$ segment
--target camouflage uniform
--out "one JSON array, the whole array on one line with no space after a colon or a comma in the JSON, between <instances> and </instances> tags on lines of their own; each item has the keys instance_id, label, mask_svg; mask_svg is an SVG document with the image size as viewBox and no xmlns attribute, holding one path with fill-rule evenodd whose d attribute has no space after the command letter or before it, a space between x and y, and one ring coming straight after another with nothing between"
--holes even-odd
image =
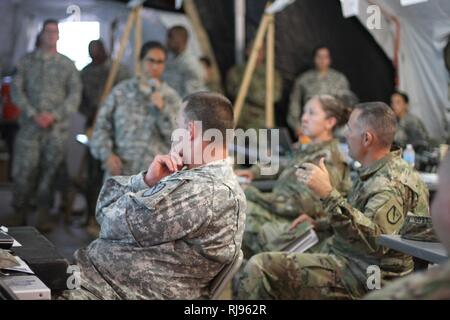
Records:
<instances>
[{"instance_id":1,"label":"camouflage uniform","mask_svg":"<svg viewBox=\"0 0 450 320\"><path fill-rule=\"evenodd\" d=\"M287 119L287 123L292 130L296 130L300 127L301 123L302 106L306 103L308 99L315 95L323 94L336 95L341 95L346 94L350 91L348 79L341 73L333 69L329 69L327 76L328 77L322 78L317 70L311 70L306 72L298 77L295 82L290 97L290 101Z\"/></svg>"},{"instance_id":2,"label":"camouflage uniform","mask_svg":"<svg viewBox=\"0 0 450 320\"><path fill-rule=\"evenodd\" d=\"M94 157L105 163L112 152L122 160L122 168L121 175L129 175L147 169L156 154L169 152L171 144L171 135L175 125L175 119L181 104L180 98L173 89L163 82L159 89L164 100L164 107L162 111L151 105L149 98L140 90L138 79L134 78L119 83L113 90L99 111L96 121L91 143L91 151Z\"/></svg>"},{"instance_id":3,"label":"camouflage uniform","mask_svg":"<svg viewBox=\"0 0 450 320\"><path fill-rule=\"evenodd\" d=\"M399 151L395 151L370 166L361 169L348 198L348 203L335 188L323 203L333 230L333 236L327 240L325 247L320 254L261 253L251 258L244 271L244 278L240 284L239 298L259 298L321 299L360 298L368 291L366 286L368 266L374 265L380 268L382 282L411 272L413 268L412 257L378 245L376 241L379 235L398 233L408 212L418 215L428 215L428 191L417 173L401 159Z\"/></svg>"},{"instance_id":4,"label":"camouflage uniform","mask_svg":"<svg viewBox=\"0 0 450 320\"><path fill-rule=\"evenodd\" d=\"M301 149L296 151L294 157L281 173L274 185L273 191L269 193L262 193L252 186L245 189L245 193L248 201L246 227L244 235L244 245L247 253L257 253L265 250L270 243L287 230L294 219L298 217L300 213L305 213L316 219L320 220L321 229L325 234L329 226L323 214L323 207L318 197L307 187L297 179L295 172L297 169L293 166L308 162L318 164L321 157L325 157L325 163L329 171L332 183L339 191L346 193L350 188L351 184L349 170L339 149L339 144L337 140L314 144L302 145ZM256 178L260 177L258 166L253 166L252 170Z\"/></svg>"},{"instance_id":5,"label":"camouflage uniform","mask_svg":"<svg viewBox=\"0 0 450 320\"><path fill-rule=\"evenodd\" d=\"M398 146L404 147L408 144L412 144L414 148L418 147L427 147L429 142L428 134L422 121L417 117L410 113L408 113L398 121L397 130L395 137L395 141Z\"/></svg>"},{"instance_id":6,"label":"camouflage uniform","mask_svg":"<svg viewBox=\"0 0 450 320\"><path fill-rule=\"evenodd\" d=\"M82 100L79 110L86 118L86 126L88 127L92 126L95 119L95 117L100 105L100 101L112 64L112 60L108 60L101 64L89 63L81 72L81 77L83 85ZM126 67L120 64L114 85L130 77L130 75Z\"/></svg>"},{"instance_id":7,"label":"camouflage uniform","mask_svg":"<svg viewBox=\"0 0 450 320\"><path fill-rule=\"evenodd\" d=\"M429 300L450 300L450 264L448 261L445 265L436 267L428 271L413 274L390 284L381 290L374 291L364 298L369 300L373 299L376 300L387 299L391 300L398 299L405 299L410 300L414 299Z\"/></svg>"},{"instance_id":8,"label":"camouflage uniform","mask_svg":"<svg viewBox=\"0 0 450 320\"><path fill-rule=\"evenodd\" d=\"M107 60L103 63L99 64L89 63L81 72L81 77L83 85L82 101L79 110L86 118L85 128L91 128L94 124L96 115L100 106L100 101L112 64L112 60ZM94 158L90 152L87 152L87 175L85 188L88 212L89 217L93 220L95 213L95 207L97 199L103 183L103 178L104 174L101 161ZM118 72L114 84L116 84L130 77L128 70L125 66L119 65Z\"/></svg>"},{"instance_id":9,"label":"camouflage uniform","mask_svg":"<svg viewBox=\"0 0 450 320\"><path fill-rule=\"evenodd\" d=\"M202 67L199 61L190 53L185 50L184 52L175 57L170 55L165 68L163 78L178 94L182 98L193 93L206 90L204 83Z\"/></svg>"},{"instance_id":10,"label":"camouflage uniform","mask_svg":"<svg viewBox=\"0 0 450 320\"><path fill-rule=\"evenodd\" d=\"M37 50L23 57L18 64L18 71L13 84L13 100L21 109L21 115L19 120L20 128L16 140L13 165L14 195L14 205L20 210L25 209L34 193L36 197L38 207L48 209L52 202L56 173L65 156L65 147L68 138L70 114L76 111L80 101L81 93L81 84L79 74L73 62L65 56L58 53L46 57L42 51ZM40 128L35 122L33 117L43 112L49 112L55 117L55 121L51 127L46 129Z\"/></svg>"},{"instance_id":11,"label":"camouflage uniform","mask_svg":"<svg viewBox=\"0 0 450 320\"><path fill-rule=\"evenodd\" d=\"M256 67L250 83L247 95L238 123L237 127L246 130L250 128L257 129L266 128L265 112L266 92L266 66L263 64ZM234 66L227 74L226 86L227 92L232 99L236 99L239 91L245 70L245 65L241 65L237 66ZM280 100L282 92L282 80L280 75L275 69L274 80L274 102Z\"/></svg>"},{"instance_id":12,"label":"camouflage uniform","mask_svg":"<svg viewBox=\"0 0 450 320\"><path fill-rule=\"evenodd\" d=\"M210 298L209 286L212 280L221 270L224 265L231 262L235 253L240 250L245 218L245 196L226 160L219 160L191 170L183 170L168 176L151 188L144 183L144 173L129 177L120 176L111 178L106 181L99 198L96 216L101 228L99 238L90 244L87 248L79 250L74 254L81 271L81 289L64 292L63 297L70 298L119 299L189 299Z\"/></svg>"}]
</instances>

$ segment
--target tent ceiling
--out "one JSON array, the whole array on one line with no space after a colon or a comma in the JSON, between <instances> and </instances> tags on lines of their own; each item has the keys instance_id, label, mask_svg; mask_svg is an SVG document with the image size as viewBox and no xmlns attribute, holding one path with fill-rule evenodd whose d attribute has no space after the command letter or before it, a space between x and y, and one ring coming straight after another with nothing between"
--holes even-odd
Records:
<instances>
[{"instance_id":1,"label":"tent ceiling","mask_svg":"<svg viewBox=\"0 0 450 320\"><path fill-rule=\"evenodd\" d=\"M175 12L184 12L182 8L179 10L175 9L175 0L147 0L144 2L144 6L146 7L163 10ZM127 3L130 1L128 0L113 0L123 3Z\"/></svg>"}]
</instances>

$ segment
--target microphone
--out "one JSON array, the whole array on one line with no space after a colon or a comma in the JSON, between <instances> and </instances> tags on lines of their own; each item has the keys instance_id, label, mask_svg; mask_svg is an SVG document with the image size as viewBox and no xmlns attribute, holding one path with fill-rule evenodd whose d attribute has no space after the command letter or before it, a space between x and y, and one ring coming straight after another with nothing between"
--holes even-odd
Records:
<instances>
[{"instance_id":1,"label":"microphone","mask_svg":"<svg viewBox=\"0 0 450 320\"><path fill-rule=\"evenodd\" d=\"M154 93L157 89L157 80L153 78L149 79L147 83L148 83L150 89L150 93Z\"/></svg>"}]
</instances>

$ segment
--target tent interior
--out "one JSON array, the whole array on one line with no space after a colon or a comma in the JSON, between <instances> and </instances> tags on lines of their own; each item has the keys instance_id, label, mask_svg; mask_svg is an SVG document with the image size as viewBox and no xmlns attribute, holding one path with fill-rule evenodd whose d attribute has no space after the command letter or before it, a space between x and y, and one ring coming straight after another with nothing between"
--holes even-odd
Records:
<instances>
[{"instance_id":1,"label":"tent interior","mask_svg":"<svg viewBox=\"0 0 450 320\"><path fill-rule=\"evenodd\" d=\"M287 6L275 14L275 67L282 79L282 98L274 105L276 127L287 127L288 106L295 79L313 66L313 50L322 44L329 47L332 58L332 67L345 75L358 102L381 101L389 104L391 95L396 89L409 93L410 112L422 120L431 138L439 143L450 143L450 2L446 0L431 0L405 5L403 0L359 0L357 10L346 5L347 0L286 0ZM131 10L127 0L1 0L0 5L0 19L3 23L0 39L0 73L4 82L10 83L20 58L35 48L37 36L45 20L51 18L58 19L60 34L57 50L72 59L79 71L91 61L88 52L88 42L101 38L114 58L120 50L121 41ZM146 0L141 11L142 27L142 44L151 39L165 44L167 30L176 25L184 25L189 33L189 51L197 58L208 54L204 49L210 46L222 85L226 83L228 71L237 63L246 59L246 48L255 36L266 7L266 1L254 0L188 0L182 1ZM64 257L72 262L74 251L97 237L82 226L86 202L82 194L78 193L71 209L75 223L67 224L62 220L58 207L63 200L59 191L51 214L60 227L46 235ZM58 188L60 192L69 181L76 181L82 174L80 170L87 148L75 138L85 131L85 118L79 113L74 113L71 119L69 143L65 147L68 176L60 181ZM12 205L11 154L7 154L2 144L0 195L0 225L7 225L14 214ZM122 63L134 71L135 37L133 30L126 45ZM193 4L199 19L193 22L186 9L186 3ZM207 35L206 39L197 33L198 22ZM238 18L243 18L242 29L238 28ZM295 133L290 129L292 139Z\"/></svg>"}]
</instances>

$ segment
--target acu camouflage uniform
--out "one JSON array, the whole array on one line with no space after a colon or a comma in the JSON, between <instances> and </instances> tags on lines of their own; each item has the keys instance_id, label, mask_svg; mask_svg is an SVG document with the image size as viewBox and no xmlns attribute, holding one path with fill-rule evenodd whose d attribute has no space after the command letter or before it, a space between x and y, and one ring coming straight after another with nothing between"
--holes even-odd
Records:
<instances>
[{"instance_id":1,"label":"acu camouflage uniform","mask_svg":"<svg viewBox=\"0 0 450 320\"><path fill-rule=\"evenodd\" d=\"M375 291L364 298L370 300L387 300L385 299L394 300L402 299L413 300L450 300L450 262L448 262L444 265L435 267L425 272L416 273L402 279L400 279L390 284L381 290Z\"/></svg>"},{"instance_id":2,"label":"acu camouflage uniform","mask_svg":"<svg viewBox=\"0 0 450 320\"><path fill-rule=\"evenodd\" d=\"M325 163L330 174L332 185L345 194L350 189L351 183L349 171L344 159L339 149L339 142L334 139L330 141L314 144L302 145L301 149L296 151L294 157L281 173L276 181L272 192L266 193L261 192L251 185L244 190L248 201L246 226L244 236L244 246L246 250L246 255L265 251L269 248L273 249L271 243L276 240L279 244L279 236L285 233L294 219L298 217L300 213L304 213L318 220L322 234L322 238L327 237L329 228L320 199L306 186L297 180L295 165L300 165L306 162L318 164L321 157L325 157ZM253 166L252 170L256 178L260 177L259 166Z\"/></svg>"},{"instance_id":3,"label":"acu camouflage uniform","mask_svg":"<svg viewBox=\"0 0 450 320\"><path fill-rule=\"evenodd\" d=\"M178 94L182 98L188 95L196 92L206 90L203 77L203 70L199 60L186 50L184 52L175 57L173 55L169 55L169 59L166 64L163 78Z\"/></svg>"},{"instance_id":4,"label":"acu camouflage uniform","mask_svg":"<svg viewBox=\"0 0 450 320\"><path fill-rule=\"evenodd\" d=\"M297 129L301 127L301 121L302 107L312 96L317 95L326 94L336 96L346 94L350 91L348 79L342 73L330 68L326 77L321 77L318 71L314 70L310 70L299 76L294 83L290 98L290 102L288 111L287 122L290 128L295 131Z\"/></svg>"},{"instance_id":5,"label":"acu camouflage uniform","mask_svg":"<svg viewBox=\"0 0 450 320\"><path fill-rule=\"evenodd\" d=\"M398 121L397 130L395 137L395 141L397 145L404 148L408 144L412 144L414 148L419 147L427 147L429 142L428 134L422 121L417 117L410 113L407 113L403 118Z\"/></svg>"},{"instance_id":6,"label":"acu camouflage uniform","mask_svg":"<svg viewBox=\"0 0 450 320\"><path fill-rule=\"evenodd\" d=\"M20 128L16 140L13 164L14 196L14 204L18 210L26 209L32 196L36 196L38 207L48 209L52 202L55 179L59 168L65 157L65 147L68 137L70 115L76 111L79 105L81 94L81 84L79 74L73 62L65 56L58 53L47 56L39 49L23 57L17 66L18 71L13 84L13 100L21 108L21 115L19 119ZM49 112L56 118L52 126L46 129L40 128L35 122L33 118L43 112Z\"/></svg>"},{"instance_id":7,"label":"acu camouflage uniform","mask_svg":"<svg viewBox=\"0 0 450 320\"><path fill-rule=\"evenodd\" d=\"M237 127L246 130L251 128L254 129L259 129L266 128L265 115L266 87L266 66L263 64L256 67L250 83L248 91L240 117L238 121ZM226 88L228 93L232 99L236 99L240 88L245 70L245 65L240 65L232 67L227 75ZM274 102L280 100L282 92L282 79L278 72L275 69L274 78Z\"/></svg>"},{"instance_id":8,"label":"acu camouflage uniform","mask_svg":"<svg viewBox=\"0 0 450 320\"><path fill-rule=\"evenodd\" d=\"M180 98L173 89L163 82L159 89L164 101L163 111L152 105L148 97L139 89L139 82L136 77L119 83L113 90L99 111L96 122L91 143L91 151L94 157L105 163L112 153L116 154L122 160L122 168L121 175L130 175L147 169L156 154L166 153L170 150L172 130L176 127L175 119L181 104Z\"/></svg>"},{"instance_id":9,"label":"acu camouflage uniform","mask_svg":"<svg viewBox=\"0 0 450 320\"><path fill-rule=\"evenodd\" d=\"M377 238L382 234L395 234L399 231L408 212L418 215L428 215L428 191L417 173L400 158L400 152L396 151L389 154L384 158L361 170L359 176L351 191L347 202L335 188L323 202L333 230L333 236L329 238L321 253L314 254L262 253L253 257L245 267L243 279L240 284L239 297L257 299L340 299L361 298L368 290L366 283L368 278L367 269L370 265L380 266L382 282L411 272L413 268L412 257L378 245Z\"/></svg>"},{"instance_id":10,"label":"acu camouflage uniform","mask_svg":"<svg viewBox=\"0 0 450 320\"><path fill-rule=\"evenodd\" d=\"M112 60L108 60L101 64L95 64L92 62L81 70L81 77L83 85L82 100L79 110L86 118L86 127L91 127L94 122L96 114L100 106L100 101L112 64ZM116 84L130 77L130 75L126 67L122 65L120 65L114 84Z\"/></svg>"},{"instance_id":11,"label":"acu camouflage uniform","mask_svg":"<svg viewBox=\"0 0 450 320\"><path fill-rule=\"evenodd\" d=\"M100 236L85 249L78 250L75 254L78 265L81 269L81 289L64 292L63 297L72 299L189 299L210 298L210 282L226 264L230 263L241 246L245 217L245 197L229 165L226 160L219 160L191 170L183 170L168 176L152 187L148 187L144 181L144 173L129 177L120 176L111 178L106 181L99 198L96 216L101 227Z\"/></svg>"}]
</instances>

